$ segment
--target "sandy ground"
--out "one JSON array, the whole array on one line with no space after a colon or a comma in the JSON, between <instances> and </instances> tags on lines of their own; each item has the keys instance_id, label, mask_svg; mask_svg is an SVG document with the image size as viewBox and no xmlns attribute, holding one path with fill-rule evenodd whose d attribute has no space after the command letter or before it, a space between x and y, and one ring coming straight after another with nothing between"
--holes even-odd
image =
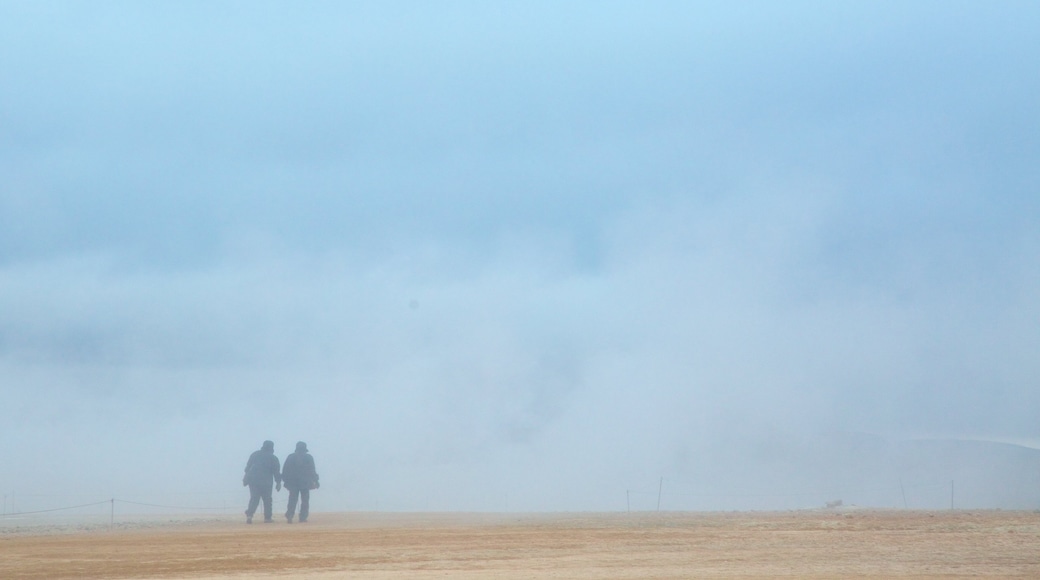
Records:
<instances>
[{"instance_id":1,"label":"sandy ground","mask_svg":"<svg viewBox=\"0 0 1040 580\"><path fill-rule=\"evenodd\" d=\"M305 579L474 578L508 579L535 578L607 579L640 578L1040 578L1040 514L1029 512L926 512L848 510L771 513L453 514L316 513L307 524L251 524L227 516L120 522L116 524L9 526L0 529L0 578L301 578Z\"/></svg>"}]
</instances>

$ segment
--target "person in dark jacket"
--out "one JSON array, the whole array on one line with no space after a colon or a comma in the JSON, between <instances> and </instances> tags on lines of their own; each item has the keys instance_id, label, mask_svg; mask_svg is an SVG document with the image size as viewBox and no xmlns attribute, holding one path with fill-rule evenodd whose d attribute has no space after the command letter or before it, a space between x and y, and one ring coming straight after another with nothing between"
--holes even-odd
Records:
<instances>
[{"instance_id":1,"label":"person in dark jacket","mask_svg":"<svg viewBox=\"0 0 1040 580\"><path fill-rule=\"evenodd\" d=\"M276 484L277 491L281 491L282 481L279 459L274 455L274 446L273 441L264 441L261 449L252 453L247 462L243 479L243 486L248 486L250 491L250 500L245 514L247 518L246 522L251 524L253 516L262 499L264 506L264 523L271 523L273 514L272 499L272 487Z\"/></svg>"},{"instance_id":2,"label":"person in dark jacket","mask_svg":"<svg viewBox=\"0 0 1040 580\"><path fill-rule=\"evenodd\" d=\"M303 523L307 521L309 513L309 498L310 490L319 488L320 484L313 457L309 454L306 443L301 441L297 443L295 452L286 457L283 468L283 479L285 487L289 490L289 496L287 510L285 516L288 523L292 523L298 499L300 500L299 522Z\"/></svg>"}]
</instances>

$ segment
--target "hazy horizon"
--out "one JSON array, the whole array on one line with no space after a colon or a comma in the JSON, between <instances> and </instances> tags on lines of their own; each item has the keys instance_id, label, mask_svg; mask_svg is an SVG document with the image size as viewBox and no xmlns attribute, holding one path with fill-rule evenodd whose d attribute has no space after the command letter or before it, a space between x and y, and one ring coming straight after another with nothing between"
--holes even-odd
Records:
<instances>
[{"instance_id":1,"label":"hazy horizon","mask_svg":"<svg viewBox=\"0 0 1040 580\"><path fill-rule=\"evenodd\" d=\"M624 510L633 490L650 510L662 477L678 508L763 509L817 505L820 494L855 490L875 505L901 504L898 485L933 486L921 505L944 507L951 478L971 479L976 506L1040 508L1040 468L1034 456L919 452L906 441L929 438L1040 442L1040 163L1039 5L1027 2L661 3L261 3L0 2L0 395L8 415L0 430L0 490L10 496L183 498L183 494L223 494L246 505L239 479L248 455L270 438L282 460L301 439L312 449L322 481L313 509Z\"/></svg>"}]
</instances>

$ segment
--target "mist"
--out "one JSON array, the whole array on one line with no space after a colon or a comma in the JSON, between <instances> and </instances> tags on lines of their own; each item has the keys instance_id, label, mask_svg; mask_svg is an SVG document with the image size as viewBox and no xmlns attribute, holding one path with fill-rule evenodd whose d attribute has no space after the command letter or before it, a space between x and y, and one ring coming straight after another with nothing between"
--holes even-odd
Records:
<instances>
[{"instance_id":1,"label":"mist","mask_svg":"<svg viewBox=\"0 0 1040 580\"><path fill-rule=\"evenodd\" d=\"M1040 508L1040 364L1040 202L1037 7L1012 1L978 6L919 2L841 8L817 3L721 7L684 3L489 6L477 3L184 4L174 7L40 3L0 7L0 272L1 489L25 511L117 497L168 506L245 506L241 477L247 456L269 438L281 459L306 440L323 481L311 504L319 510L500 511L805 508L835 500L880 507Z\"/></svg>"}]
</instances>

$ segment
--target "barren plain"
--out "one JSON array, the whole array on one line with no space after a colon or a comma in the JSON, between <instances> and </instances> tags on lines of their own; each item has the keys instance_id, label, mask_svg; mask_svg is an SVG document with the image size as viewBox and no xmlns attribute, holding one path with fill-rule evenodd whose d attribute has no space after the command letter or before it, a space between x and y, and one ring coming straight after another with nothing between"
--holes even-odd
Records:
<instances>
[{"instance_id":1,"label":"barren plain","mask_svg":"<svg viewBox=\"0 0 1040 580\"><path fill-rule=\"evenodd\" d=\"M232 578L369 579L408 578L516 579L543 578L589 579L756 578L1040 578L1040 514L1028 512L976 511L922 512L849 509L787 512L694 513L683 512L637 513L471 514L315 513L307 524L251 524L229 516L77 526L6 526L0 530L0 579L108 578L186 578L215 580Z\"/></svg>"}]
</instances>

